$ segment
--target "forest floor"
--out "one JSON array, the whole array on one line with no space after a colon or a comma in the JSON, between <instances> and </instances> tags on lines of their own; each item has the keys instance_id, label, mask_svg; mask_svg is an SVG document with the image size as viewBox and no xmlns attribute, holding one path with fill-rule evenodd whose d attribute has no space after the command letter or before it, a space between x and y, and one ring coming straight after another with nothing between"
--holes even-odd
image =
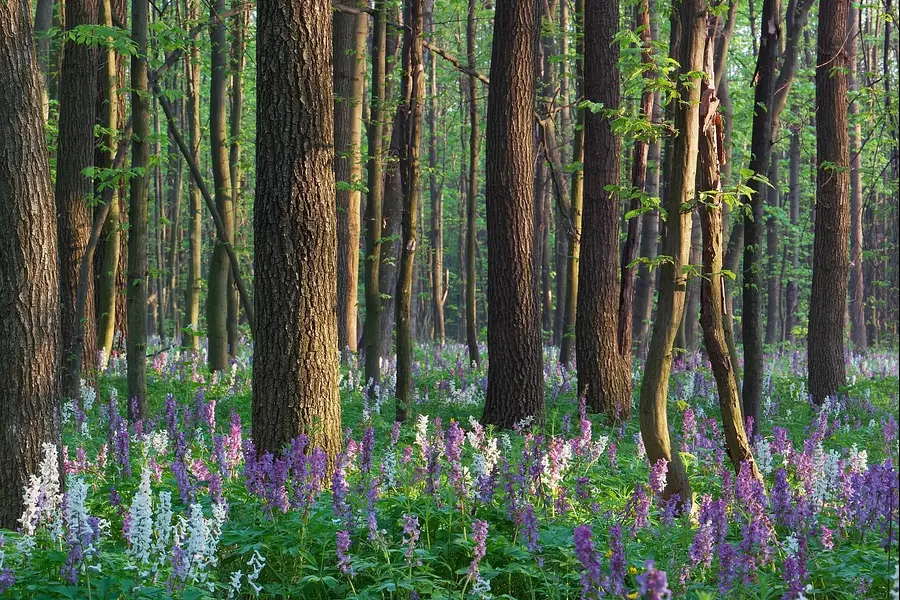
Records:
<instances>
[{"instance_id":1,"label":"forest floor","mask_svg":"<svg viewBox=\"0 0 900 600\"><path fill-rule=\"evenodd\" d=\"M574 393L574 374L557 368L553 350L545 352L546 420L542 427L525 423L514 432L486 431L479 426L487 372L468 368L463 347L417 348L414 372L416 399L408 425L395 426L392 384L366 394L357 362L340 368L345 448L333 476L325 477L325 458L299 438L284 458L256 458L250 440L250 370L246 357L235 361L231 374L211 376L195 363L164 352L153 358L149 421L129 425L124 418L124 361L115 356L94 390L86 389L83 408L64 406L66 493L61 495L52 446L31 487L21 530L0 535L0 595L16 598L471 598L564 599L601 597L710 599L715 598L898 598L898 356L896 350L847 359L849 384L840 398L819 409L806 399L805 351L792 350L766 356L764 420L754 448L765 486L727 463L713 377L699 354L678 358L669 390L669 414L673 443L681 452L693 487L694 515L676 515L659 494L666 464L650 465L643 450L636 414L622 426L608 426L601 417L583 412ZM635 364L635 399L639 391L641 367Z\"/></svg>"}]
</instances>

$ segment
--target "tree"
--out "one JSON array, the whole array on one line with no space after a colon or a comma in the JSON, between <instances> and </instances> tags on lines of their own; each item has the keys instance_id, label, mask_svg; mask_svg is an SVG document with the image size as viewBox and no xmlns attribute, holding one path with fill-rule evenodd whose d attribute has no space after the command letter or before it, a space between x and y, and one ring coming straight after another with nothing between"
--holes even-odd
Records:
<instances>
[{"instance_id":1,"label":"tree","mask_svg":"<svg viewBox=\"0 0 900 600\"><path fill-rule=\"evenodd\" d=\"M678 133L672 142L671 178L668 182L667 205L668 216L663 254L672 258L660 266L659 291L657 313L653 326L640 394L640 429L649 460L654 463L661 459L669 461L665 496L678 502L688 511L692 501L689 481L678 452L673 450L670 439L666 412L668 384L672 363L672 348L684 308L686 279L683 267L688 261L692 220L690 206L694 200L700 125L699 115L700 89L696 74L703 70L705 41L707 33L707 13L705 0L683 0L674 4L671 20L672 43L670 53L679 62L677 91L681 95L674 107L674 127Z\"/></svg>"},{"instance_id":2,"label":"tree","mask_svg":"<svg viewBox=\"0 0 900 600\"><path fill-rule=\"evenodd\" d=\"M469 119L470 123L468 188L466 192L466 229L465 238L466 242L465 263L465 311L466 339L469 364L480 365L481 360L478 346L476 322L476 259L475 254L477 242L476 237L476 207L478 187L478 171L479 149L477 83L474 73L476 66L475 52L476 24L476 12L477 0L469 0L468 4L466 45L468 66L471 72L468 80L469 102Z\"/></svg>"},{"instance_id":3,"label":"tree","mask_svg":"<svg viewBox=\"0 0 900 600\"><path fill-rule=\"evenodd\" d=\"M68 376L79 362L75 354L81 353L84 358L85 367L89 369L95 365L97 344L95 318L93 277L87 280L85 312L81 315L76 314L76 296L81 266L91 229L91 211L88 203L93 193L93 182L83 172L94 164L94 132L97 55L96 49L69 37L65 43L59 91L60 108L56 179L56 202L58 218L58 245L60 268L60 298L62 333L62 349L65 367L64 380L64 394L71 399L79 396L79 387L70 385L72 381L79 382L78 373ZM71 34L77 27L97 24L98 15L98 0L74 0L67 3L65 12L66 30ZM82 339L77 338L77 320L85 320Z\"/></svg>"},{"instance_id":4,"label":"tree","mask_svg":"<svg viewBox=\"0 0 900 600\"><path fill-rule=\"evenodd\" d=\"M750 170L756 175L749 183L751 189L750 210L744 217L744 242L742 331L744 351L743 419L752 419L754 432L759 424L762 401L763 363L762 301L766 280L762 259L763 255L764 209L768 189L761 176L767 175L772 151L773 121L772 110L775 92L776 68L781 38L780 15L780 0L764 0L762 11L762 28L755 75L756 87L754 99L755 112L752 129Z\"/></svg>"},{"instance_id":5,"label":"tree","mask_svg":"<svg viewBox=\"0 0 900 600\"><path fill-rule=\"evenodd\" d=\"M225 13L225 0L216 0L211 6L211 17L212 25L210 31L211 47L210 108L210 150L216 208L225 225L225 237L217 236L210 260L206 312L208 336L208 361L211 370L227 370L229 355L235 351L229 347L227 327L228 315L228 298L230 293L229 260L224 246L233 244L235 224L226 130L226 87L228 72L228 61L227 30L224 21L218 15Z\"/></svg>"},{"instance_id":6,"label":"tree","mask_svg":"<svg viewBox=\"0 0 900 600\"><path fill-rule=\"evenodd\" d=\"M620 345L619 334L620 319L619 312L619 178L621 141L612 128L612 115L619 107L618 45L614 42L619 22L618 2L586 0L584 13L585 55L584 85L586 100L602 107L600 111L590 110L585 117L583 232L580 257L576 330L576 347L579 395L587 397L587 403L593 410L605 413L610 420L617 421L629 418L631 407L631 376L630 335L624 346Z\"/></svg>"},{"instance_id":7,"label":"tree","mask_svg":"<svg viewBox=\"0 0 900 600\"><path fill-rule=\"evenodd\" d=\"M381 256L382 210L384 193L383 172L383 135L385 115L386 12L385 0L376 0L374 6L374 16L372 42L372 63L370 116L367 126L368 160L367 167L367 194L365 212L365 254L364 275L366 319L364 333L365 365L365 379L377 384L380 380L381 338L380 322L381 302L379 283L379 272Z\"/></svg>"},{"instance_id":8,"label":"tree","mask_svg":"<svg viewBox=\"0 0 900 600\"><path fill-rule=\"evenodd\" d=\"M482 422L508 428L528 417L543 420L544 410L540 313L533 283L535 275L532 262L534 239L532 218L534 213L533 174L533 131L535 12L532 3L512 0L499 0L496 4L486 134L486 197L488 240L488 345L491 358L488 369L488 388Z\"/></svg>"},{"instance_id":9,"label":"tree","mask_svg":"<svg viewBox=\"0 0 900 600\"><path fill-rule=\"evenodd\" d=\"M341 409L338 388L336 301L337 245L333 159L332 16L329 1L263 0L258 5L257 76L257 129L260 142L256 147L257 195L254 207L254 256L256 267L256 325L253 367L253 438L259 451L281 452L301 431L310 435L312 446L320 446L333 458L341 449Z\"/></svg>"},{"instance_id":10,"label":"tree","mask_svg":"<svg viewBox=\"0 0 900 600\"><path fill-rule=\"evenodd\" d=\"M357 352L358 284L360 229L360 183L361 175L360 138L361 134L368 25L367 14L354 14L337 11L333 16L334 74L335 98L335 176L337 183L338 231L338 333L340 350L347 348L352 352Z\"/></svg>"},{"instance_id":11,"label":"tree","mask_svg":"<svg viewBox=\"0 0 900 600\"><path fill-rule=\"evenodd\" d=\"M405 7L405 22L403 42L403 80L402 93L403 103L398 109L398 115L402 119L403 145L400 158L400 167L403 195L403 203L399 267L396 288L397 370L396 388L397 400L397 420L404 423L410 402L412 345L411 309L415 251L417 244L417 221L419 209L420 149L424 97L423 26L422 0L407 0Z\"/></svg>"},{"instance_id":12,"label":"tree","mask_svg":"<svg viewBox=\"0 0 900 600\"><path fill-rule=\"evenodd\" d=\"M849 304L851 339L854 349L858 352L863 352L867 349L863 257L863 204L861 144L862 140L862 127L857 117L859 110L856 100L852 100L849 105L851 167L850 176L850 282L849 286L850 296ZM849 70L847 76L848 93L854 98L858 93L857 65L859 26L858 28L859 11L853 2L849 8L847 54Z\"/></svg>"},{"instance_id":13,"label":"tree","mask_svg":"<svg viewBox=\"0 0 900 600\"><path fill-rule=\"evenodd\" d=\"M199 324L202 259L203 213L201 193L198 185L192 182L189 189L189 214L188 223L189 251L188 274L186 285L186 320L191 332L189 340L183 340L183 345L196 352L200 349ZM197 41L193 40L185 60L187 73L187 119L192 157L195 163L200 164L201 121L200 112L200 47ZM192 20L199 19L199 0L190 0L188 8L188 17Z\"/></svg>"},{"instance_id":14,"label":"tree","mask_svg":"<svg viewBox=\"0 0 900 600\"><path fill-rule=\"evenodd\" d=\"M132 0L132 38L136 46L135 52L131 58L131 97L133 130L131 167L135 174L130 180L129 201L128 271L127 276L127 308L128 332L126 345L127 359L128 404L129 416L132 420L143 419L147 413L147 385L146 378L147 356L147 310L148 240L147 207L149 192L148 172L150 149L149 141L150 129L150 103L147 60L149 20L149 0Z\"/></svg>"},{"instance_id":15,"label":"tree","mask_svg":"<svg viewBox=\"0 0 900 600\"><path fill-rule=\"evenodd\" d=\"M0 3L0 105L0 196L4 199L0 204L0 350L4 359L0 362L0 420L0 457L0 528L16 529L23 509L23 491L30 477L38 468L44 443L60 444L59 372L60 360L60 307L57 262L56 216L42 110L42 81L36 57L31 21L31 3L22 0Z\"/></svg>"},{"instance_id":16,"label":"tree","mask_svg":"<svg viewBox=\"0 0 900 600\"><path fill-rule=\"evenodd\" d=\"M849 232L849 179L848 100L846 75L847 55L846 39L850 0L836 0L820 5L819 14L816 71L817 150L816 199L812 286L810 300L808 347L808 388L814 402L821 405L827 397L834 396L846 381L843 334L847 302L849 259L847 244Z\"/></svg>"}]
</instances>

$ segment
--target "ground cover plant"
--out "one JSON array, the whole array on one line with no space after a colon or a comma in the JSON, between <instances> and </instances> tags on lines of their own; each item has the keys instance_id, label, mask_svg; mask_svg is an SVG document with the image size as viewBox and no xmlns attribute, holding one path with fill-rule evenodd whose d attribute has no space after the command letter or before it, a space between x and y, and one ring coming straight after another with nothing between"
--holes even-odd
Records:
<instances>
[{"instance_id":1,"label":"ground cover plant","mask_svg":"<svg viewBox=\"0 0 900 600\"><path fill-rule=\"evenodd\" d=\"M114 356L94 386L84 386L81 405L64 406L64 454L47 444L41 469L31 478L19 530L0 537L0 592L14 598L602 598L897 598L898 515L897 414L898 363L896 353L847 357L849 387L820 408L808 401L803 352L786 351L766 357L764 418L753 446L764 486L745 467L736 474L726 458L712 375L699 354L678 358L669 400L673 436L693 483L695 514L676 516L674 503L662 500L667 464L647 461L636 419L614 427L586 411L574 393L574 373L546 366L544 376L548 413L544 425L522 422L511 432L496 432L478 423L486 383L485 370L468 367L463 346L417 348L414 370L416 390L409 424L394 423L393 364L384 387L366 387L354 357L341 372L345 451L331 463L301 435L281 457L258 456L250 440L249 403L250 368L245 359L233 362L230 374L210 374L195 361L170 351L157 353L150 376L150 419L130 423L124 418L122 362ZM65 462L65 486L53 466Z\"/></svg>"}]
</instances>

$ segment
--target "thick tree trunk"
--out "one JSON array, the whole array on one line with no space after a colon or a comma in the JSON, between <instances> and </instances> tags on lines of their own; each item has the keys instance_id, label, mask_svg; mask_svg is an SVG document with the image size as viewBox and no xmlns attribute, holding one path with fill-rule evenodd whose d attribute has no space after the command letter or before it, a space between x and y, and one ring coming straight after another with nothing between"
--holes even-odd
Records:
<instances>
[{"instance_id":1,"label":"thick tree trunk","mask_svg":"<svg viewBox=\"0 0 900 600\"><path fill-rule=\"evenodd\" d=\"M202 201L200 189L196 182L192 182L189 189L189 217L188 221L190 254L188 266L188 279L186 283L186 323L192 332L188 339L183 338L182 345L198 353L200 346L200 322L200 298L202 274ZM191 154L195 163L200 164L201 123L200 112L200 62L199 43L195 40L191 43L189 55L185 61L188 74L188 89L187 108L189 139ZM199 18L199 0L189 0L188 18L192 20Z\"/></svg>"},{"instance_id":2,"label":"thick tree trunk","mask_svg":"<svg viewBox=\"0 0 900 600\"><path fill-rule=\"evenodd\" d=\"M70 398L79 397L79 387L70 385L72 381L78 382L80 373L70 373L78 360L75 354L81 354L85 371L95 367L97 348L93 277L87 280L85 313L80 316L76 314L76 294L81 266L91 229L91 211L88 202L93 194L93 181L82 172L94 164L94 136L97 53L95 48L69 40L65 45L59 92L60 105L56 181L56 199L58 232L59 272L62 343L64 395ZM98 17L98 0L70 0L66 7L66 30L70 32L80 26L96 25ZM77 339L78 319L85 319L83 339Z\"/></svg>"},{"instance_id":3,"label":"thick tree trunk","mask_svg":"<svg viewBox=\"0 0 900 600\"><path fill-rule=\"evenodd\" d=\"M337 194L338 220L338 326L339 348L357 352L358 286L361 193L359 187L362 174L362 162L360 154L360 144L366 59L366 41L368 30L368 15L358 15L337 11L333 15L335 110L335 177L338 184Z\"/></svg>"},{"instance_id":4,"label":"thick tree trunk","mask_svg":"<svg viewBox=\"0 0 900 600\"><path fill-rule=\"evenodd\" d=\"M742 311L742 337L744 348L744 376L742 394L744 419L752 419L754 433L760 422L764 365L763 356L762 306L765 277L763 258L764 209L767 186L759 179L751 179L749 186L752 190L750 200L751 212L744 217L744 239ZM772 149L773 123L774 116L772 110L775 90L776 64L779 53L781 36L780 22L780 0L764 0L762 12L762 29L755 77L756 85L754 104L756 108L752 129L750 170L757 175L767 175Z\"/></svg>"},{"instance_id":5,"label":"thick tree trunk","mask_svg":"<svg viewBox=\"0 0 900 600\"><path fill-rule=\"evenodd\" d=\"M862 128L857 116L859 111L856 101L851 101L849 106L850 134L849 146L850 158L850 261L849 305L851 341L856 352L864 352L867 347L865 308L863 251L863 193L861 176L862 162L861 156ZM847 52L848 58L848 92L851 98L855 97L858 89L857 76L858 10L855 4L851 2L849 13Z\"/></svg>"},{"instance_id":6,"label":"thick tree trunk","mask_svg":"<svg viewBox=\"0 0 900 600\"><path fill-rule=\"evenodd\" d=\"M699 112L700 92L698 78L692 77L678 85L682 100L674 106L675 128L679 133L672 143L671 174L667 191L668 218L663 253L673 259L660 267L659 298L641 390L640 405L640 423L642 435L651 464L662 458L669 461L665 496L679 502L684 510L689 511L692 501L689 481L679 454L670 443L667 414L668 382L672 364L672 347L684 307L686 279L681 267L688 262L690 249L691 211L683 209L694 201L700 126ZM679 79L690 73L697 73L703 69L707 19L706 3L702 0L685 0L674 5L671 19L673 56L680 64Z\"/></svg>"},{"instance_id":7,"label":"thick tree trunk","mask_svg":"<svg viewBox=\"0 0 900 600\"><path fill-rule=\"evenodd\" d=\"M337 289L337 245L333 164L332 9L327 0L300 3L289 0L263 0L258 3L257 78L257 122L258 140L256 155L258 191L254 205L254 246L256 270L256 324L253 367L253 436L258 451L282 452L300 432L310 435L312 447L321 447L333 458L341 449L341 409L338 389L337 324L335 312Z\"/></svg>"},{"instance_id":8,"label":"thick tree trunk","mask_svg":"<svg viewBox=\"0 0 900 600\"><path fill-rule=\"evenodd\" d=\"M397 401L396 420L404 423L410 405L412 378L412 341L411 310L415 253L418 235L420 163L420 142L422 131L422 116L424 99L423 20L422 0L407 0L405 8L405 21L403 45L403 104L398 109L398 115L403 115L404 146L400 158L400 165L403 193L403 203L399 267L396 290L397 354L397 370L396 389Z\"/></svg>"},{"instance_id":9,"label":"thick tree trunk","mask_svg":"<svg viewBox=\"0 0 900 600\"><path fill-rule=\"evenodd\" d=\"M564 326L559 358L559 362L566 367L570 366L574 356L576 332L576 322L583 201L583 169L577 169L571 174L570 195L570 222L568 226L568 258L564 316ZM583 30L584 0L576 0L575 7L576 54L575 93L577 102L581 103L584 89L583 79L584 67L583 55L584 51ZM576 124L573 143L572 164L582 164L584 159L584 126L586 109L579 105L576 111Z\"/></svg>"},{"instance_id":10,"label":"thick tree trunk","mask_svg":"<svg viewBox=\"0 0 900 600\"><path fill-rule=\"evenodd\" d=\"M543 421L544 413L540 310L533 289L534 273L532 259L535 240L532 219L534 213L533 176L533 104L535 87L533 63L535 36L535 13L533 3L499 0L496 5L491 67L491 88L489 92L486 142L486 198L488 237L488 345L490 354L487 396L482 421L500 428L508 428L528 417Z\"/></svg>"},{"instance_id":11,"label":"thick tree trunk","mask_svg":"<svg viewBox=\"0 0 900 600\"><path fill-rule=\"evenodd\" d=\"M147 210L149 191L148 170L150 150L149 140L150 128L150 101L147 60L149 17L149 0L132 0L132 35L137 51L131 56L131 95L133 130L131 168L137 172L130 181L129 206L127 297L127 311L128 331L126 347L127 352L128 412L130 420L147 418L147 383L146 379L147 357L147 317L148 235Z\"/></svg>"},{"instance_id":12,"label":"thick tree trunk","mask_svg":"<svg viewBox=\"0 0 900 600\"><path fill-rule=\"evenodd\" d=\"M367 125L368 162L367 167L367 194L365 210L365 256L364 271L366 323L364 330L365 368L365 379L376 383L380 382L381 334L380 318L381 310L381 301L379 285L379 274L381 258L382 212L384 192L383 169L383 134L385 115L386 8L384 0L376 0L374 4L374 14L372 44L372 61L370 119Z\"/></svg>"},{"instance_id":13,"label":"thick tree trunk","mask_svg":"<svg viewBox=\"0 0 900 600\"><path fill-rule=\"evenodd\" d=\"M620 140L613 131L611 120L608 116L592 111L586 114L584 127L585 135L583 232L579 275L576 330L576 348L579 395L586 397L588 405L595 411L605 413L612 422L630 418L632 388L630 366L630 352L624 353L620 347L619 328L620 323L619 244L620 199L614 190L619 184L620 156ZM618 29L618 2L588 0L584 12L585 52L584 88L586 100L614 110L619 106L618 46L613 42Z\"/></svg>"},{"instance_id":14,"label":"thick tree trunk","mask_svg":"<svg viewBox=\"0 0 900 600\"><path fill-rule=\"evenodd\" d=\"M226 36L227 32L225 22L216 15L225 13L225 0L216 0L210 7L212 25L210 29L211 50L210 101L210 150L216 208L225 226L225 237L217 236L210 259L209 268L206 313L208 344L208 363L211 370L227 371L229 354L227 325L228 317L229 273L229 260L224 246L234 242L234 216L226 128L226 91L229 55Z\"/></svg>"},{"instance_id":15,"label":"thick tree trunk","mask_svg":"<svg viewBox=\"0 0 900 600\"><path fill-rule=\"evenodd\" d=\"M722 270L722 202L720 168L725 159L725 150L719 145L724 138L723 120L717 112L719 103L714 86L712 39L712 35L707 38L705 61L706 78L701 82L698 183L701 201L699 210L702 224L702 237L701 322L705 346L716 381L727 451L736 473L740 471L742 463L749 462L754 478L763 481L756 467L743 423L735 373L725 338L723 321L724 285Z\"/></svg>"},{"instance_id":16,"label":"thick tree trunk","mask_svg":"<svg viewBox=\"0 0 900 600\"><path fill-rule=\"evenodd\" d=\"M849 259L847 248L849 229L849 189L848 106L847 79L843 70L847 65L846 35L850 0L835 0L820 6L819 17L816 67L817 153L816 207L813 273L810 303L808 347L808 388L814 402L821 404L827 397L834 396L846 380L844 357L844 320L847 302Z\"/></svg>"},{"instance_id":17,"label":"thick tree trunk","mask_svg":"<svg viewBox=\"0 0 900 600\"><path fill-rule=\"evenodd\" d=\"M478 84L475 76L469 76L469 123L470 123L468 188L466 198L466 224L465 293L466 339L469 364L480 365L480 353L478 347L476 316L476 255L477 240L476 236L479 150L478 113ZM476 21L477 0L469 0L467 20L467 59L469 68L474 72L476 68L475 55Z\"/></svg>"},{"instance_id":18,"label":"thick tree trunk","mask_svg":"<svg viewBox=\"0 0 900 600\"><path fill-rule=\"evenodd\" d=\"M0 355L3 359L0 363L0 457L0 528L16 529L23 510L23 493L30 476L36 472L43 454L42 443L60 446L59 371L61 362L60 343L60 304L58 283L56 214L42 111L42 86L31 22L31 3L22 0L0 3L0 196L4 199L0 204Z\"/></svg>"}]
</instances>

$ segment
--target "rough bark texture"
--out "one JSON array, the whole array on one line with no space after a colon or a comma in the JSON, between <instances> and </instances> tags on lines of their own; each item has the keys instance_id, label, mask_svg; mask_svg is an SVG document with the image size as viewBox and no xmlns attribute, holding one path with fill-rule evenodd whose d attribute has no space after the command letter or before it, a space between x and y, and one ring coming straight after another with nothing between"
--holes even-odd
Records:
<instances>
[{"instance_id":1,"label":"rough bark texture","mask_svg":"<svg viewBox=\"0 0 900 600\"><path fill-rule=\"evenodd\" d=\"M149 0L132 0L132 38L136 45L136 52L131 59L131 96L133 131L131 168L144 170L144 174L137 174L130 180L127 293L127 310L128 332L126 345L127 355L128 403L129 417L133 420L145 418L147 413L147 383L146 379L147 357L147 321L148 227L147 219L149 183L146 171L149 164L150 146L149 141L150 127L147 46L149 19Z\"/></svg>"},{"instance_id":2,"label":"rough bark texture","mask_svg":"<svg viewBox=\"0 0 900 600\"><path fill-rule=\"evenodd\" d=\"M466 340L469 362L479 365L481 360L478 347L476 317L476 234L476 208L478 189L479 138L478 127L478 103L477 98L478 86L475 75L469 77L469 120L470 126L468 187L466 197L466 217L465 290ZM477 0L469 0L467 20L467 58L469 68L474 72L475 68L476 8Z\"/></svg>"},{"instance_id":3,"label":"rough bark texture","mask_svg":"<svg viewBox=\"0 0 900 600\"><path fill-rule=\"evenodd\" d=\"M748 182L752 192L749 202L752 210L744 218L744 239L742 313L742 335L744 350L744 372L742 396L744 418L753 420L754 432L760 421L764 365L763 355L762 304L765 285L765 274L763 261L764 227L764 210L767 186L756 178ZM758 175L767 175L772 149L773 100L775 89L776 67L781 37L779 0L764 0L762 11L762 24L758 58L756 68L755 113L752 126L750 171Z\"/></svg>"},{"instance_id":4,"label":"rough bark texture","mask_svg":"<svg viewBox=\"0 0 900 600\"><path fill-rule=\"evenodd\" d=\"M843 70L847 65L846 35L850 0L835 0L820 6L816 66L817 150L816 207L812 287L810 301L808 348L809 379L808 388L814 402L821 404L827 397L835 395L846 380L844 357L844 320L847 302L849 259L847 245L849 230L849 161L847 80Z\"/></svg>"},{"instance_id":5,"label":"rough bark texture","mask_svg":"<svg viewBox=\"0 0 900 600\"><path fill-rule=\"evenodd\" d=\"M243 212L240 200L242 171L241 167L242 119L244 98L243 89L243 76L245 57L246 7L242 5L242 0L231 0L232 10L239 9L238 13L232 17L230 67L231 88L229 94L230 105L229 120L228 159L232 206L232 244L239 244L238 234L240 230L241 216ZM226 300L227 304L226 329L229 357L236 358L239 339L239 312L240 304L233 274L229 268Z\"/></svg>"},{"instance_id":6,"label":"rough bark texture","mask_svg":"<svg viewBox=\"0 0 900 600\"><path fill-rule=\"evenodd\" d=\"M532 217L534 212L533 177L533 128L535 13L532 3L512 0L499 0L496 5L491 67L491 88L489 92L486 141L486 197L488 240L488 345L490 354L487 395L482 422L507 429L528 416L542 422L544 415L540 311L533 289L534 274L532 261L534 240Z\"/></svg>"},{"instance_id":7,"label":"rough bark texture","mask_svg":"<svg viewBox=\"0 0 900 600\"><path fill-rule=\"evenodd\" d=\"M364 271L366 323L364 331L365 366L365 379L377 383L380 379L380 324L381 302L379 287L379 276L382 229L382 209L384 192L383 181L383 135L385 112L386 9L384 0L376 0L374 4L374 14L372 44L372 61L370 117L367 127L368 161L367 168L367 196L365 210L365 258Z\"/></svg>"},{"instance_id":8,"label":"rough bark texture","mask_svg":"<svg viewBox=\"0 0 900 600\"><path fill-rule=\"evenodd\" d=\"M398 108L398 114L404 114L404 145L400 159L403 199L400 256L396 289L397 359L396 393L397 397L397 421L405 421L411 398L413 329L411 325L411 311L415 253L417 245L418 229L420 165L420 146L424 97L423 30L422 0L408 0L406 4L403 49L403 94L404 104Z\"/></svg>"},{"instance_id":9,"label":"rough bark texture","mask_svg":"<svg viewBox=\"0 0 900 600\"><path fill-rule=\"evenodd\" d=\"M186 323L194 333L199 331L201 281L202 277L202 200L199 186L192 181L189 190L189 216L188 221L190 256L188 264L188 279L186 283ZM199 43L193 40L186 63L188 74L188 88L187 109L189 140L192 155L195 163L200 164L201 123L200 112L200 64ZM199 352L201 336L194 334L183 340L183 345ZM191 0L189 4L189 19L199 19L199 0Z\"/></svg>"},{"instance_id":10,"label":"rough bark texture","mask_svg":"<svg viewBox=\"0 0 900 600\"><path fill-rule=\"evenodd\" d=\"M856 352L864 352L867 347L865 308L863 251L863 192L861 176L862 163L861 154L862 132L861 124L857 118L859 111L856 101L852 101L849 106L850 134L850 239L850 263L849 304L851 341ZM858 11L855 4L851 2L849 16L848 41L846 45L849 71L847 76L848 90L851 97L855 97L858 89L857 79Z\"/></svg>"},{"instance_id":11,"label":"rough bark texture","mask_svg":"<svg viewBox=\"0 0 900 600\"><path fill-rule=\"evenodd\" d=\"M62 341L64 395L74 399L80 391L68 383L78 380L77 374L70 376L69 372L76 366L75 345L79 345L85 371L95 367L97 346L93 278L87 280L85 315L76 315L76 293L81 265L86 249L92 221L88 201L93 193L93 181L82 172L94 163L94 133L97 62L97 52L95 48L69 40L65 44L59 91L60 104L56 188ZM67 32L81 25L96 25L98 17L98 0L70 0L66 5L65 18ZM77 339L77 323L78 318L85 319L83 339Z\"/></svg>"},{"instance_id":12,"label":"rough bark texture","mask_svg":"<svg viewBox=\"0 0 900 600\"><path fill-rule=\"evenodd\" d=\"M722 204L720 167L725 160L723 120L717 112L719 102L714 85L712 39L711 35L707 38L705 62L706 77L701 84L698 184L700 195L700 215L702 226L702 240L701 319L704 343L716 381L727 451L736 473L740 471L742 463L748 462L755 478L761 481L762 477L756 467L743 423L735 373L725 338L723 315L725 304L722 268Z\"/></svg>"},{"instance_id":13,"label":"rough bark texture","mask_svg":"<svg viewBox=\"0 0 900 600\"><path fill-rule=\"evenodd\" d=\"M337 11L333 16L335 110L335 178L338 183L337 196L338 240L338 342L341 350L357 351L358 284L360 230L360 205L361 193L359 187L362 171L360 152L364 83L366 63L366 41L368 29L368 15L358 15Z\"/></svg>"},{"instance_id":14,"label":"rough bark texture","mask_svg":"<svg viewBox=\"0 0 900 600\"><path fill-rule=\"evenodd\" d=\"M225 225L225 238L217 236L212 252L209 268L206 313L208 344L208 363L211 370L225 371L228 367L229 350L227 329L229 284L229 260L224 246L234 242L234 216L226 128L227 123L226 92L228 61L227 30L224 21L216 16L225 12L225 0L217 0L211 6L211 20L213 24L210 30L211 50L210 101L210 150L216 208Z\"/></svg>"},{"instance_id":15,"label":"rough bark texture","mask_svg":"<svg viewBox=\"0 0 900 600\"><path fill-rule=\"evenodd\" d=\"M326 0L300 3L290 0L263 0L258 4L257 79L257 128L260 141L256 151L258 191L254 205L254 244L256 268L256 324L253 367L253 436L258 451L280 452L302 431L310 436L312 445L324 448L332 458L341 448L341 409L338 388L336 299L337 248L333 159L332 33L331 3Z\"/></svg>"},{"instance_id":16,"label":"rough bark texture","mask_svg":"<svg viewBox=\"0 0 900 600\"><path fill-rule=\"evenodd\" d=\"M23 0L0 3L0 198L0 301L0 414L0 528L16 529L23 509L23 489L42 458L42 443L60 444L59 381L60 353L60 322L57 259L56 216L42 112L42 86L31 22L31 4Z\"/></svg>"},{"instance_id":17,"label":"rough bark texture","mask_svg":"<svg viewBox=\"0 0 900 600\"><path fill-rule=\"evenodd\" d=\"M640 422L641 432L651 464L663 458L669 461L665 497L677 498L684 510L689 510L692 502L690 484L678 452L673 449L669 435L667 412L667 392L672 363L672 347L684 309L686 277L682 270L689 257L692 222L690 206L694 199L700 124L699 115L700 91L697 78L679 83L681 101L674 105L674 128L680 133L672 142L671 177L668 181L667 198L668 219L663 253L672 259L660 267L659 297L641 389L640 406ZM671 21L673 57L680 63L678 78L703 70L707 22L706 3L702 0L685 0L674 5Z\"/></svg>"},{"instance_id":18,"label":"rough bark texture","mask_svg":"<svg viewBox=\"0 0 900 600\"><path fill-rule=\"evenodd\" d=\"M630 338L628 353L622 352L619 342L619 238L620 202L618 193L607 188L619 186L620 154L620 139L613 133L610 117L590 110L585 117L583 237L581 245L576 326L576 348L579 395L586 397L588 405L595 411L605 413L611 421L628 420L631 408ZM618 29L618 2L588 0L585 7L585 63L584 80L585 96L588 101L602 104L605 109L616 110L619 104L618 46L612 41Z\"/></svg>"}]
</instances>

